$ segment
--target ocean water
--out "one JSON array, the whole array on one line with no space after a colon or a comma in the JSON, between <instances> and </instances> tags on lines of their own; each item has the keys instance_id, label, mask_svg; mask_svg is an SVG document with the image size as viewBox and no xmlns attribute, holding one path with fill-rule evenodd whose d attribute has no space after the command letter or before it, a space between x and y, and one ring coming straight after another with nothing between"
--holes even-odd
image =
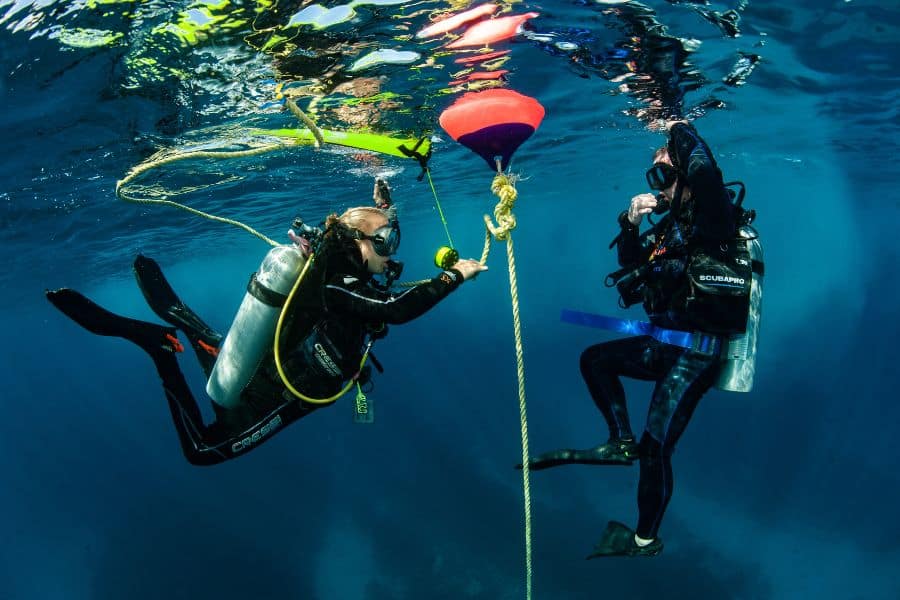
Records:
<instances>
[{"instance_id":1,"label":"ocean water","mask_svg":"<svg viewBox=\"0 0 900 600\"><path fill-rule=\"evenodd\" d=\"M0 599L228 598L380 599L504 599L525 597L523 509L519 412L505 248L495 242L485 272L420 319L393 329L376 351L387 371L376 379L374 425L353 424L351 397L293 425L248 455L212 468L194 468L183 460L153 365L128 342L89 335L51 308L42 291L72 286L114 312L155 322L130 274L137 252L156 258L181 296L214 327L225 331L267 246L245 232L167 207L117 200L115 183L157 151L241 149L260 142L249 129L298 126L276 99L285 90L325 128L435 137L431 174L456 247L467 257L481 255L484 214L493 210L489 168L440 129L436 118L465 87L449 83L466 75L444 42L413 37L438 12L467 7L465 2L326 3L318 9L296 2L230 3L0 0L0 93L3 97L0 207L3 382ZM896 3L857 0L574 2L556 0L506 5L512 13L539 12L513 40L493 45L510 51L501 85L538 99L547 111L540 129L516 152L511 170L519 175L515 239L531 448L586 447L605 441L606 429L577 372L582 349L617 335L560 323L562 307L641 319L640 309L621 310L602 278L617 266L607 243L616 234L615 218L634 194L645 192L644 171L664 138L656 126L663 117L688 117L712 147L726 178L744 180L766 252L764 311L755 386L749 395L712 391L703 399L674 456L676 490L661 530L665 552L651 559L584 560L609 519L635 524L637 468L564 467L531 474L534 598L886 599L900 597L898 383L897 269L900 10ZM370 199L373 175L389 177L403 222L404 279L432 276L432 252L447 240L432 195L415 162L332 147L293 146L245 159L179 161L143 174L130 189L140 197L173 200L246 223L281 241L296 215L312 221ZM418 53L416 61L352 71L354 62L378 48ZM633 428L641 430L651 387L627 383ZM182 364L198 397L203 398L203 377L190 355Z\"/></svg>"}]
</instances>

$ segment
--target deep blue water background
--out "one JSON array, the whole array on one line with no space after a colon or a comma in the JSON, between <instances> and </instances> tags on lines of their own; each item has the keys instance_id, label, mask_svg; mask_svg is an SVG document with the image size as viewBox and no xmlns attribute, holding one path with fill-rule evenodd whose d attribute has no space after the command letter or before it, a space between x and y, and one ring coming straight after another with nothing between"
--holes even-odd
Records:
<instances>
[{"instance_id":1,"label":"deep blue water background","mask_svg":"<svg viewBox=\"0 0 900 600\"><path fill-rule=\"evenodd\" d=\"M115 312L152 320L129 271L137 251L159 259L175 289L214 326L225 331L266 246L238 230L201 221L172 209L137 207L115 199L114 182L154 149L209 138L204 129L255 117L245 106L204 112L222 90L189 86L187 103L156 93L120 94L122 52L62 47L53 35L54 5L0 2L3 107L1 331L5 418L0 423L2 457L0 598L385 598L523 598L523 549L519 435L514 356L504 251L495 245L487 272L421 319L393 330L377 351L388 371L377 380L375 425L354 425L348 399L293 426L244 458L210 469L191 468L182 458L152 364L126 342L90 336L50 308L43 289L72 286ZM705 41L695 58L709 82L690 97L721 96L727 105L695 121L728 178L745 180L766 250L764 317L755 390L747 395L712 392L703 400L675 455L676 491L661 532L667 549L654 560L584 560L609 518L634 524L637 469L568 467L532 474L535 598L900 598L897 348L898 108L897 78L900 10L890 2L807 1L784 7L750 1L743 13L744 35L732 41L682 6L650 1L677 35ZM577 373L580 350L612 335L558 323L560 307L624 315L601 281L616 259L606 246L629 196L644 191L643 170L663 137L622 112L635 102L599 77L581 78L537 44L516 42L512 87L539 99L549 112L542 127L517 154L512 169L522 173L515 236L525 348L531 446L536 451L559 446L585 447L605 440L606 430ZM183 181L235 173L241 180L184 196L192 205L245 220L272 236L280 236L297 212L313 218L369 199L372 172L344 154L299 147L261 158L173 169ZM434 153L434 179L459 249L473 257L481 252L481 215L493 208L489 172L479 158L449 141ZM430 255L444 239L428 190L407 162L386 161L404 222L403 256L410 278L431 274ZM755 48L764 60L742 88L716 86L738 51ZM543 11L550 22L584 25L595 6L554 2L516 7ZM627 384L634 428L641 429L650 386ZM201 398L203 377L187 355L183 367ZM37 29L24 27L28 14L45 16ZM287 115L266 113L271 125L291 123Z\"/></svg>"}]
</instances>

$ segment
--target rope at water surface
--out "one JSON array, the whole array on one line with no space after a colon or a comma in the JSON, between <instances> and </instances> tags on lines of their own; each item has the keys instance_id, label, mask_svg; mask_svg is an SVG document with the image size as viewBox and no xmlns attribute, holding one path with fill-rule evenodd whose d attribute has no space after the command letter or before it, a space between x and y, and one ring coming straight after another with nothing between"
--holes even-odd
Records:
<instances>
[{"instance_id":1,"label":"rope at water surface","mask_svg":"<svg viewBox=\"0 0 900 600\"><path fill-rule=\"evenodd\" d=\"M129 195L124 189L131 181L150 170L178 161L204 158L217 160L252 157L284 148L287 144L281 142L268 144L247 150L225 151L194 151L173 154L149 160L132 168L116 185L116 195L121 199L133 203L171 206L212 221L228 224L238 227L274 247L280 245L276 241L240 221L210 214L171 200L142 198ZM293 114L310 129L315 139L315 146L318 148L325 143L321 131L316 125L291 99L287 99L286 104Z\"/></svg>"},{"instance_id":2,"label":"rope at water surface","mask_svg":"<svg viewBox=\"0 0 900 600\"><path fill-rule=\"evenodd\" d=\"M240 221L210 214L174 201L161 199L141 198L129 195L124 188L133 180L146 172L164 165L179 161L193 159L226 159L256 156L282 148L284 144L277 143L266 145L251 149L238 151L194 151L175 154L147 161L134 167L123 179L117 182L115 191L117 196L121 199L132 203L171 206L212 221L233 225L244 230L272 246L279 245L276 241Z\"/></svg>"}]
</instances>

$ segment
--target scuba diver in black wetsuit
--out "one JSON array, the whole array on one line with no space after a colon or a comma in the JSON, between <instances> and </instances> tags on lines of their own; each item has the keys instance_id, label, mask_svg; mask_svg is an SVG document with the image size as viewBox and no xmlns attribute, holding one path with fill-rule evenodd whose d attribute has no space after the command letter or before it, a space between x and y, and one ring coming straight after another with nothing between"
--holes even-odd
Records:
<instances>
[{"instance_id":1,"label":"scuba diver in black wetsuit","mask_svg":"<svg viewBox=\"0 0 900 600\"><path fill-rule=\"evenodd\" d=\"M755 213L743 210L734 200L708 147L692 126L680 121L669 124L669 144L657 151L646 179L659 196L645 193L632 198L629 209L619 215L620 233L615 241L622 270L611 275L626 306L642 301L654 330L688 336L689 342L681 346L661 342L658 337L646 335L597 344L584 350L579 367L591 396L608 425L609 441L588 450L561 449L543 454L529 462L533 471L565 464L629 465L640 460L638 495L639 516L636 531L612 520L592 556L654 556L663 549L657 533L673 489L671 455L702 396L716 383L723 372L723 341L730 350L730 336L746 331L750 312L747 296L726 288L730 280L750 283L751 260L746 253L735 259L746 272L740 276L700 274L699 279L714 277L723 282L725 296L705 298L692 287L693 257L713 255L721 248L740 245L736 236L746 230ZM656 382L645 427L639 444L632 433L621 376ZM668 213L648 232L641 236L638 230L644 215Z\"/></svg>"},{"instance_id":2,"label":"scuba diver in black wetsuit","mask_svg":"<svg viewBox=\"0 0 900 600\"><path fill-rule=\"evenodd\" d=\"M239 456L270 438L278 430L336 398L354 382L366 383L369 367L363 363L373 340L386 336L388 324L402 324L422 315L467 280L488 268L473 260L462 260L430 280L396 295L372 277L393 267L399 276L399 264L388 259L399 249L400 232L385 183L376 181L376 204L385 208L357 207L327 218L324 232L305 226L300 236L290 233L297 246L280 246L270 251L258 272L252 277L244 300L225 341L178 298L153 260L138 255L133 267L140 287L152 310L174 328L113 315L70 288L47 292L48 300L71 319L95 334L128 339L150 355L160 376L183 453L192 465L212 465ZM176 328L186 334L209 380L207 386L217 418L207 426L174 356L183 349L176 336ZM300 259L300 246L307 246L312 238L315 260ZM309 266L299 285L294 286L303 263ZM287 302L287 307L277 325L276 320Z\"/></svg>"}]
</instances>

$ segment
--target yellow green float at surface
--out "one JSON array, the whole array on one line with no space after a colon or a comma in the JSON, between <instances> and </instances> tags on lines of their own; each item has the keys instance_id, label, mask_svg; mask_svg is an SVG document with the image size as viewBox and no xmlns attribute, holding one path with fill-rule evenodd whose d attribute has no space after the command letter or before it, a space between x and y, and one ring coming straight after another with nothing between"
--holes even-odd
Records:
<instances>
[{"instance_id":1,"label":"yellow green float at surface","mask_svg":"<svg viewBox=\"0 0 900 600\"><path fill-rule=\"evenodd\" d=\"M366 150L406 158L413 158L411 152L415 147L415 153L426 157L432 143L426 138L421 139L413 138L394 138L382 135L365 133L344 132L321 129L322 139L327 143ZM251 130L252 134L294 139L303 142L313 142L315 138L313 133L308 129L301 129L257 129ZM405 153L401 148L407 149Z\"/></svg>"}]
</instances>

